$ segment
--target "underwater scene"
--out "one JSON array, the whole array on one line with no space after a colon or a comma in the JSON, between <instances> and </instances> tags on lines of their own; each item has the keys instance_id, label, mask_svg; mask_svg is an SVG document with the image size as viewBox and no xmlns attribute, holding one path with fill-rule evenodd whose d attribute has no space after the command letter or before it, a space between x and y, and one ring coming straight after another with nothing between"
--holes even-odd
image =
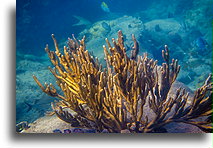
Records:
<instances>
[{"instance_id":1,"label":"underwater scene","mask_svg":"<svg viewBox=\"0 0 213 148\"><path fill-rule=\"evenodd\" d=\"M16 0L16 133L23 133L212 133L213 128L212 121L212 90L212 68L213 0L101 0Z\"/></svg>"}]
</instances>

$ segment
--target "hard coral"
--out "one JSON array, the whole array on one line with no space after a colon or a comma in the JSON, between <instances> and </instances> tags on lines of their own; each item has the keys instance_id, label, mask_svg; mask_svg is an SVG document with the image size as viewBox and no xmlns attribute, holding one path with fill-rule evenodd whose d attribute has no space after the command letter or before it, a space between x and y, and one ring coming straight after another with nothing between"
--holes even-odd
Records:
<instances>
[{"instance_id":1,"label":"hard coral","mask_svg":"<svg viewBox=\"0 0 213 148\"><path fill-rule=\"evenodd\" d=\"M53 75L56 77L58 85L63 92L63 95L59 94L56 89L52 84L45 84L45 88L34 75L33 77L36 82L45 93L53 97L58 97L60 101L52 104L53 111L58 117L76 127L83 127L97 130L99 132L107 130L108 132L125 133L131 132L136 133L145 133L162 131L163 126L172 122L180 122L193 125L198 127L205 132L212 132L212 99L212 77L210 74L203 86L198 89L195 93L191 104L187 104L188 95L184 89L179 88L176 92L174 96L169 96L169 91L179 72L180 68L178 61L173 59L171 63L169 61L169 51L167 45L162 52L162 56L165 61L161 66L157 66L157 61L148 58L146 53L142 56L138 56L139 45L133 34L134 47L132 52L131 59L127 56L124 44L122 31L118 31L118 40L112 39L112 45L106 38L107 47L103 45L107 67L103 69L97 58L91 56L85 46L84 38L78 42L74 36L68 42L68 47L64 46L64 54L59 50L57 42L53 34L52 36L56 51L54 52L49 50L48 45L45 49L55 69L49 68ZM150 117L149 114L144 113L149 111L154 113L154 117Z\"/></svg>"}]
</instances>

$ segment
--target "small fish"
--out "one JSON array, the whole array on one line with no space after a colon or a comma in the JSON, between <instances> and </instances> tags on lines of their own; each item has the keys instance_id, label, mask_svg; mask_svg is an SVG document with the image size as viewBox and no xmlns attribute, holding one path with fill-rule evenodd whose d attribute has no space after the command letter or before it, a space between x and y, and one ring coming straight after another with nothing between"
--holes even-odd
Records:
<instances>
[{"instance_id":1,"label":"small fish","mask_svg":"<svg viewBox=\"0 0 213 148\"><path fill-rule=\"evenodd\" d=\"M28 112L34 108L38 101L39 100L35 100L31 103L29 103L25 101L23 102L26 106L27 110L25 111Z\"/></svg>"},{"instance_id":2,"label":"small fish","mask_svg":"<svg viewBox=\"0 0 213 148\"><path fill-rule=\"evenodd\" d=\"M78 23L71 25L74 26L83 26L81 25L86 26L90 26L92 23L88 20L84 18L79 16L74 15L72 16L78 20Z\"/></svg>"},{"instance_id":3,"label":"small fish","mask_svg":"<svg viewBox=\"0 0 213 148\"><path fill-rule=\"evenodd\" d=\"M103 11L109 13L110 11L110 10L108 6L105 2L102 2L101 5L101 7Z\"/></svg>"}]
</instances>

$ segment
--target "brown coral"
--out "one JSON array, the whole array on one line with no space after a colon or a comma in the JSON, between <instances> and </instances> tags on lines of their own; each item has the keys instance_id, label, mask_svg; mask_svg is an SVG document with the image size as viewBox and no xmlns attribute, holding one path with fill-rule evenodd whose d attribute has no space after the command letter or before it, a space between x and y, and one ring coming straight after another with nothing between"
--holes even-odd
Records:
<instances>
[{"instance_id":1,"label":"brown coral","mask_svg":"<svg viewBox=\"0 0 213 148\"><path fill-rule=\"evenodd\" d=\"M53 75L56 77L58 85L63 92L63 95L59 94L54 86L51 84L44 87L34 75L33 77L36 82L45 93L53 97L58 97L60 101L52 104L52 108L58 117L66 122L70 123L74 126L93 128L100 132L107 129L110 132L121 132L125 130L132 132L142 132L140 133L154 132L161 128L165 125L172 122L181 122L197 126L203 131L208 132L212 131L211 119L212 115L212 89L211 74L207 79L204 85L196 91L191 105L187 103L188 95L182 88L178 89L174 98L168 95L171 87L177 76L180 70L180 66L178 65L178 61L173 59L171 65L169 61L169 51L167 45L162 52L162 55L165 61L161 66L157 66L157 61L148 58L146 53L142 56L138 56L139 45L133 34L134 47L130 58L126 55L122 31L118 31L118 40L112 39L112 44L106 39L107 47L103 45L107 67L103 69L97 58L91 56L85 46L85 37L78 42L74 36L68 42L68 47L64 47L64 54L59 50L57 42L53 34L52 36L56 51L54 52L49 50L48 45L45 49L55 69L49 68ZM150 117L146 114L145 105L150 111L154 113L154 117Z\"/></svg>"}]
</instances>

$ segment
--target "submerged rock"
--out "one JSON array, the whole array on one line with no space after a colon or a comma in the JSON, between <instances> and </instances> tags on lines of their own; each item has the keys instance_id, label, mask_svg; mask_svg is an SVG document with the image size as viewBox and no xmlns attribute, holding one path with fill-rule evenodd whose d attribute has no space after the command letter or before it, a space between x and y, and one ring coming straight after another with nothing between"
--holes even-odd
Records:
<instances>
[{"instance_id":1,"label":"submerged rock","mask_svg":"<svg viewBox=\"0 0 213 148\"><path fill-rule=\"evenodd\" d=\"M63 131L66 129L70 129L71 128L70 124L65 122L61 120L57 117L55 115L53 116L45 116L38 119L32 123L29 124L30 128L29 128L25 130L23 130L23 133L50 133L59 132L60 129L61 133Z\"/></svg>"},{"instance_id":2,"label":"submerged rock","mask_svg":"<svg viewBox=\"0 0 213 148\"><path fill-rule=\"evenodd\" d=\"M55 86L55 79L47 68L49 63L48 62L44 62L30 58L24 60L22 59L21 59L17 61L16 72L17 70L16 77L16 122L18 123L22 121L32 122L44 115L44 112L51 108L50 106L50 102L52 102L52 98L42 93L42 92L38 86L33 79L32 75L34 74L38 74L38 72L40 76L39 79L48 82L46 83L53 82ZM21 54L18 55L21 56Z\"/></svg>"},{"instance_id":3,"label":"submerged rock","mask_svg":"<svg viewBox=\"0 0 213 148\"><path fill-rule=\"evenodd\" d=\"M162 31L167 32L174 31L178 31L182 29L181 26L181 24L177 21L173 19L158 19L154 20L147 22L144 24L146 29L152 32L155 32L156 30L156 25L160 28L161 28Z\"/></svg>"},{"instance_id":4,"label":"submerged rock","mask_svg":"<svg viewBox=\"0 0 213 148\"><path fill-rule=\"evenodd\" d=\"M130 16L124 16L116 19L110 20L99 21L94 24L88 29L83 30L79 35L80 38L86 34L90 34L90 36L86 36L86 41L87 49L91 52L93 52L95 56L99 58L99 59L101 62L103 58L104 60L104 53L102 47L104 45L106 45L105 38L107 37L110 41L111 43L111 38L116 38L117 36L117 32L118 30L122 30L123 34L126 34L125 39L125 41L126 45L131 46L132 38L132 34L134 34L137 39L139 39L141 35L141 33L144 29L144 26L142 21L134 17Z\"/></svg>"}]
</instances>

